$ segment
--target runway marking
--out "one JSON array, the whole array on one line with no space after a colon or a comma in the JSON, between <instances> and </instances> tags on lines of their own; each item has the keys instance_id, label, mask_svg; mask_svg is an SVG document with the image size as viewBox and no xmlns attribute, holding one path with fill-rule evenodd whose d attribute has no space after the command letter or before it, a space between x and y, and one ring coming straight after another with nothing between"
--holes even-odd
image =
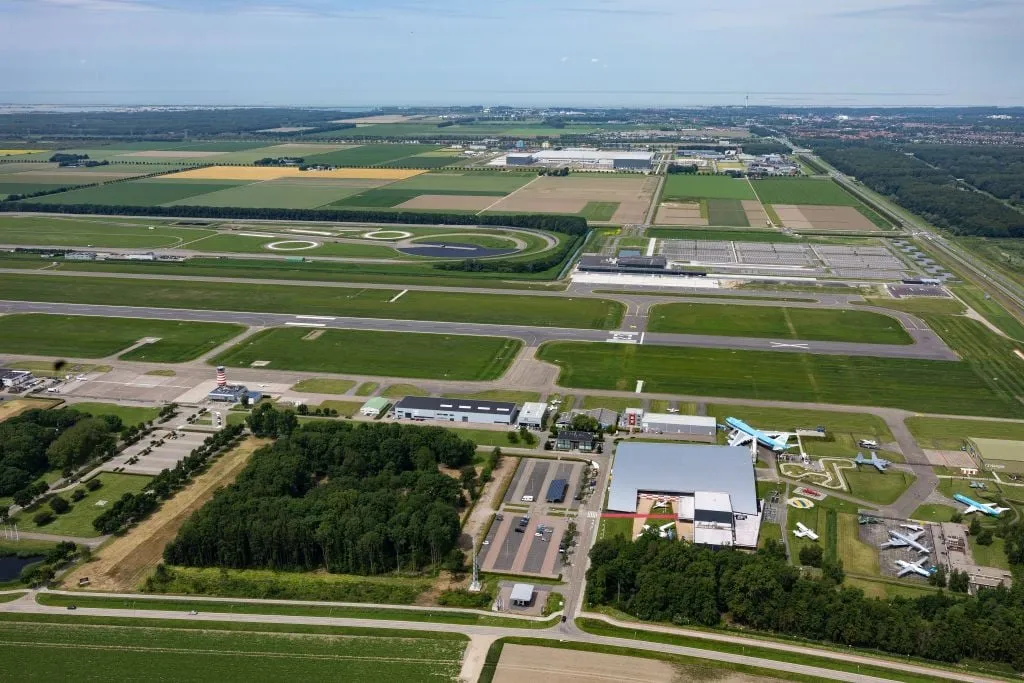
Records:
<instances>
[{"instance_id":1,"label":"runway marking","mask_svg":"<svg viewBox=\"0 0 1024 683\"><path fill-rule=\"evenodd\" d=\"M605 341L612 343L637 344L636 338L637 332L632 332L615 331L610 333L611 337Z\"/></svg>"},{"instance_id":2,"label":"runway marking","mask_svg":"<svg viewBox=\"0 0 1024 683\"><path fill-rule=\"evenodd\" d=\"M396 295L391 299L387 303L392 303L396 301L409 291L408 289L404 290L403 290Z\"/></svg>"},{"instance_id":3,"label":"runway marking","mask_svg":"<svg viewBox=\"0 0 1024 683\"><path fill-rule=\"evenodd\" d=\"M793 348L805 350L809 350L809 344L797 343L788 343L770 342L770 348Z\"/></svg>"},{"instance_id":4,"label":"runway marking","mask_svg":"<svg viewBox=\"0 0 1024 683\"><path fill-rule=\"evenodd\" d=\"M637 380L636 386L635 393L642 393L642 390L644 385L644 381L642 380Z\"/></svg>"},{"instance_id":5,"label":"runway marking","mask_svg":"<svg viewBox=\"0 0 1024 683\"><path fill-rule=\"evenodd\" d=\"M284 325L289 326L303 327L322 328L326 327L326 323L317 323L295 322L285 322Z\"/></svg>"},{"instance_id":6,"label":"runway marking","mask_svg":"<svg viewBox=\"0 0 1024 683\"><path fill-rule=\"evenodd\" d=\"M336 317L324 316L302 315L296 315L295 318L302 320L325 320L332 321L337 319Z\"/></svg>"},{"instance_id":7,"label":"runway marking","mask_svg":"<svg viewBox=\"0 0 1024 683\"><path fill-rule=\"evenodd\" d=\"M639 344L644 344L645 332L641 332L640 338L639 340Z\"/></svg>"}]
</instances>

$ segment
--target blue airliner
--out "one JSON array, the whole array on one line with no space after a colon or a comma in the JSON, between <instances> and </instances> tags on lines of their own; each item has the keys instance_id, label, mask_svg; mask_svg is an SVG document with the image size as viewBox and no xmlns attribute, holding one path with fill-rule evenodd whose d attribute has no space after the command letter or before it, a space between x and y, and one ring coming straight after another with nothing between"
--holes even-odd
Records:
<instances>
[{"instance_id":1,"label":"blue airliner","mask_svg":"<svg viewBox=\"0 0 1024 683\"><path fill-rule=\"evenodd\" d=\"M981 503L976 501L961 494L955 494L953 499L968 506L963 512L963 514L970 514L976 512L980 512L987 515L998 517L1002 512L1009 511L1011 508L999 507L994 504Z\"/></svg>"},{"instance_id":2,"label":"blue airliner","mask_svg":"<svg viewBox=\"0 0 1024 683\"><path fill-rule=\"evenodd\" d=\"M733 434L730 436L729 445L742 445L756 439L757 442L766 446L777 452L785 451L789 448L788 441L791 433L779 432L767 433L753 428L741 420L731 417L726 417L726 425L734 430Z\"/></svg>"}]
</instances>

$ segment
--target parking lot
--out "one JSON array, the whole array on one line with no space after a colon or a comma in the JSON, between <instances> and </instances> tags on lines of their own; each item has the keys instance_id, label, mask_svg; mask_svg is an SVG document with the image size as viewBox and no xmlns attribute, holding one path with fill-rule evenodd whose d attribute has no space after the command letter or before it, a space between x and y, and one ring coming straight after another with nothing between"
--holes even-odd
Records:
<instances>
[{"instance_id":1,"label":"parking lot","mask_svg":"<svg viewBox=\"0 0 1024 683\"><path fill-rule=\"evenodd\" d=\"M506 492L503 503L512 505L523 503L544 504L554 507L566 507L574 510L579 507L579 501L575 500L584 463L576 461L565 461L524 458L520 463ZM564 502L546 504L546 495L551 482L556 479L566 479L569 484Z\"/></svg>"},{"instance_id":2,"label":"parking lot","mask_svg":"<svg viewBox=\"0 0 1024 683\"><path fill-rule=\"evenodd\" d=\"M495 519L480 551L481 570L485 572L532 575L556 579L561 572L562 563L559 548L568 520L562 516L539 515L533 516L526 513L503 512L499 514L502 519ZM521 522L526 517L526 524Z\"/></svg>"},{"instance_id":3,"label":"parking lot","mask_svg":"<svg viewBox=\"0 0 1024 683\"><path fill-rule=\"evenodd\" d=\"M104 470L134 474L155 475L166 469L171 469L183 458L187 456L208 437L210 433L158 428L149 435L126 449L105 464ZM156 446L151 443L163 441L162 445ZM147 448L151 449L150 453L141 455ZM128 463L137 457L137 462Z\"/></svg>"}]
</instances>

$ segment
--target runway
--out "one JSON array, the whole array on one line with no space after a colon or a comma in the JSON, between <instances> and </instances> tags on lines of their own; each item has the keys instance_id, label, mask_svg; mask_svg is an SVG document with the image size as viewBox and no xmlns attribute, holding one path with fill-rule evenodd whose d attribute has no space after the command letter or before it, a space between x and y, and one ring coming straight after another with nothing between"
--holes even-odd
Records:
<instances>
[{"instance_id":1,"label":"runway","mask_svg":"<svg viewBox=\"0 0 1024 683\"><path fill-rule=\"evenodd\" d=\"M892 345L846 342L812 342L784 339L653 333L620 330L616 331L490 324L282 314L80 304L0 301L0 313L37 313L205 322L225 322L265 328L270 327L301 326L306 327L510 337L521 339L529 347L553 341L588 342L607 342L625 344L653 344L661 346L694 347L747 350L938 360L957 360L957 356L932 333L931 337L939 344L918 342L910 345Z\"/></svg>"}]
</instances>

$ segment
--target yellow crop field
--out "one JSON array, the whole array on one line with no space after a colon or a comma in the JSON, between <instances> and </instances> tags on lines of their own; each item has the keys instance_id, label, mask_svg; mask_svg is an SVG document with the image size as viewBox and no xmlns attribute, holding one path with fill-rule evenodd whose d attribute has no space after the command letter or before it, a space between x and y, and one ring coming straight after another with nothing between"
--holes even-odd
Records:
<instances>
[{"instance_id":1,"label":"yellow crop field","mask_svg":"<svg viewBox=\"0 0 1024 683\"><path fill-rule=\"evenodd\" d=\"M0 156L9 156L38 153L45 152L49 150L33 149L15 149L11 150L5 149L0 149Z\"/></svg>"},{"instance_id":2,"label":"yellow crop field","mask_svg":"<svg viewBox=\"0 0 1024 683\"><path fill-rule=\"evenodd\" d=\"M315 178L362 179L403 180L424 173L423 170L390 169L382 168L345 168L326 171L301 171L297 168L290 167L211 166L162 176L163 179L240 180L262 181L283 178Z\"/></svg>"}]
</instances>

